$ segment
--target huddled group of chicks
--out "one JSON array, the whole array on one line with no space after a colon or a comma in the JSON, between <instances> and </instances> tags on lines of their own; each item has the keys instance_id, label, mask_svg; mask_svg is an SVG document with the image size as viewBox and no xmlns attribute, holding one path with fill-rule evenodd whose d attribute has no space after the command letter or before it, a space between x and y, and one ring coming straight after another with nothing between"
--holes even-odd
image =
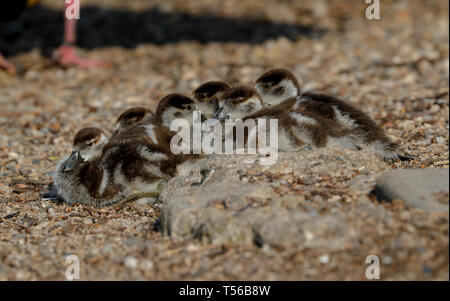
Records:
<instances>
[{"instance_id":1,"label":"huddled group of chicks","mask_svg":"<svg viewBox=\"0 0 450 301\"><path fill-rule=\"evenodd\" d=\"M59 198L69 203L81 203L99 206L119 204L140 198L156 198L164 184L172 177L176 176L179 167L203 156L191 154L173 154L170 148L171 141L176 133L169 129L173 120L183 118L192 126L194 111L199 111L202 121L213 118L222 122L228 119L278 119L278 143L279 151L299 151L306 146L316 148L334 145L355 150L368 149L386 161L412 159L399 153L397 144L391 141L374 121L364 113L343 101L328 95L302 91L297 79L290 71L283 69L272 69L261 75L256 81L254 87L242 86L233 86L221 81L206 82L194 90L191 97L178 94L170 94L161 99L154 114L149 108L136 107L123 112L117 119L113 133L109 138L102 129L90 127L79 130L73 139L73 151L59 162L55 171L54 184Z\"/></svg>"}]
</instances>

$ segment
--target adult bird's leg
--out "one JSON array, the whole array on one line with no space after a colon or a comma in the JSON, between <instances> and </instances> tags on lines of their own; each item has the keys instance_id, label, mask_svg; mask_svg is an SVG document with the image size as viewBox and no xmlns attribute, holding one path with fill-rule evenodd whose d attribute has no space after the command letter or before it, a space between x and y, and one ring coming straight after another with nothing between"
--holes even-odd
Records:
<instances>
[{"instance_id":1,"label":"adult bird's leg","mask_svg":"<svg viewBox=\"0 0 450 301\"><path fill-rule=\"evenodd\" d=\"M105 62L97 60L91 60L79 58L73 46L76 41L76 19L68 19L66 15L66 10L72 3L65 3L64 14L63 12L65 22L64 27L64 33L63 44L56 49L53 53L52 57L58 64L66 66L69 65L73 65L78 66L83 68L98 67L104 67L108 65Z\"/></svg>"},{"instance_id":2,"label":"adult bird's leg","mask_svg":"<svg viewBox=\"0 0 450 301\"><path fill-rule=\"evenodd\" d=\"M9 62L3 57L1 53L0 54L0 69L3 69L11 73L15 73L17 71L15 66Z\"/></svg>"}]
</instances>

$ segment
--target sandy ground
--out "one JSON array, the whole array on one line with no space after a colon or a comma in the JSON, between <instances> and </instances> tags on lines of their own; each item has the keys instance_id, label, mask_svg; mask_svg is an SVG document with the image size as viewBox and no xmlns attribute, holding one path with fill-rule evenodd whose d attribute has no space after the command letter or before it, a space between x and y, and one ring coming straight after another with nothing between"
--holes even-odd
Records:
<instances>
[{"instance_id":1,"label":"sandy ground","mask_svg":"<svg viewBox=\"0 0 450 301\"><path fill-rule=\"evenodd\" d=\"M270 249L249 245L199 243L194 240L174 241L158 232L159 205L147 206L131 205L123 209L71 206L41 200L40 195L51 181L50 173L60 156L70 151L73 134L80 128L90 125L111 130L113 121L122 110L137 105L153 107L161 97L172 92L188 93L205 80L220 79L235 83L250 84L267 68L288 67L299 77L302 87L337 95L365 111L379 123L393 139L401 142L402 149L416 157L414 161L391 164L388 168L448 168L449 110L448 1L382 1L381 20L366 20L364 1L215 1L211 0L175 1L135 1L126 5L121 1L84 1L79 28L79 52L86 57L101 59L110 63L110 68L85 70L54 66L47 55L61 41L62 23L58 0L48 0L25 11L19 19L0 26L0 50L20 69L16 75L0 72L0 279L15 280L42 279L65 279L66 256L73 254L80 258L81 279L118 279L178 280L183 279L245 280L364 279L366 253L362 254L354 250L325 255L314 250ZM390 261L383 262L382 279L448 279L448 214L435 215L394 205L383 205L395 215L385 239L398 241L398 248L384 248L382 240L368 238L367 252L377 250L389 255ZM404 219L415 223L405 225ZM408 262L420 263L409 266Z\"/></svg>"}]
</instances>

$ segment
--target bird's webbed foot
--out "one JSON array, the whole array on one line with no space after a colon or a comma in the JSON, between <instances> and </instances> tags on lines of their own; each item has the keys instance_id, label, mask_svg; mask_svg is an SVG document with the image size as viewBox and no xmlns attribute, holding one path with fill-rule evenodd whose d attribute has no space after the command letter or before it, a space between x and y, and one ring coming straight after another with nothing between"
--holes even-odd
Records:
<instances>
[{"instance_id":1,"label":"bird's webbed foot","mask_svg":"<svg viewBox=\"0 0 450 301\"><path fill-rule=\"evenodd\" d=\"M79 57L76 53L74 46L70 45L62 45L55 50L52 55L53 60L58 64L64 66L77 66L83 68L101 67L99 68L107 67L108 65L107 63L99 60L95 60L83 59Z\"/></svg>"}]
</instances>

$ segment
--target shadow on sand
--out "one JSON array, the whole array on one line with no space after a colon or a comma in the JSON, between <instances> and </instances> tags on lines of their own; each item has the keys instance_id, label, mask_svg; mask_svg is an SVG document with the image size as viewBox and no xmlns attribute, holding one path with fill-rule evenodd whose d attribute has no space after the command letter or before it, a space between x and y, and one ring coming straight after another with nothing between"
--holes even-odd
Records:
<instances>
[{"instance_id":1,"label":"shadow on sand","mask_svg":"<svg viewBox=\"0 0 450 301\"><path fill-rule=\"evenodd\" d=\"M182 13L167 13L154 8L138 12L126 10L108 9L96 6L88 6L81 9L81 18L78 23L78 46L88 49L110 46L119 46L131 48L143 43L164 44L185 41L197 41L201 43L214 42L220 42L259 43L282 36L292 40L296 40L302 37L319 37L323 34L323 30L298 24L276 23L256 20L228 18L216 16L198 16ZM62 41L63 28L62 11L48 8L38 5L25 10L15 20L0 22L0 52L7 56L29 51L38 47L45 55L49 55L52 49L56 48Z\"/></svg>"}]
</instances>

